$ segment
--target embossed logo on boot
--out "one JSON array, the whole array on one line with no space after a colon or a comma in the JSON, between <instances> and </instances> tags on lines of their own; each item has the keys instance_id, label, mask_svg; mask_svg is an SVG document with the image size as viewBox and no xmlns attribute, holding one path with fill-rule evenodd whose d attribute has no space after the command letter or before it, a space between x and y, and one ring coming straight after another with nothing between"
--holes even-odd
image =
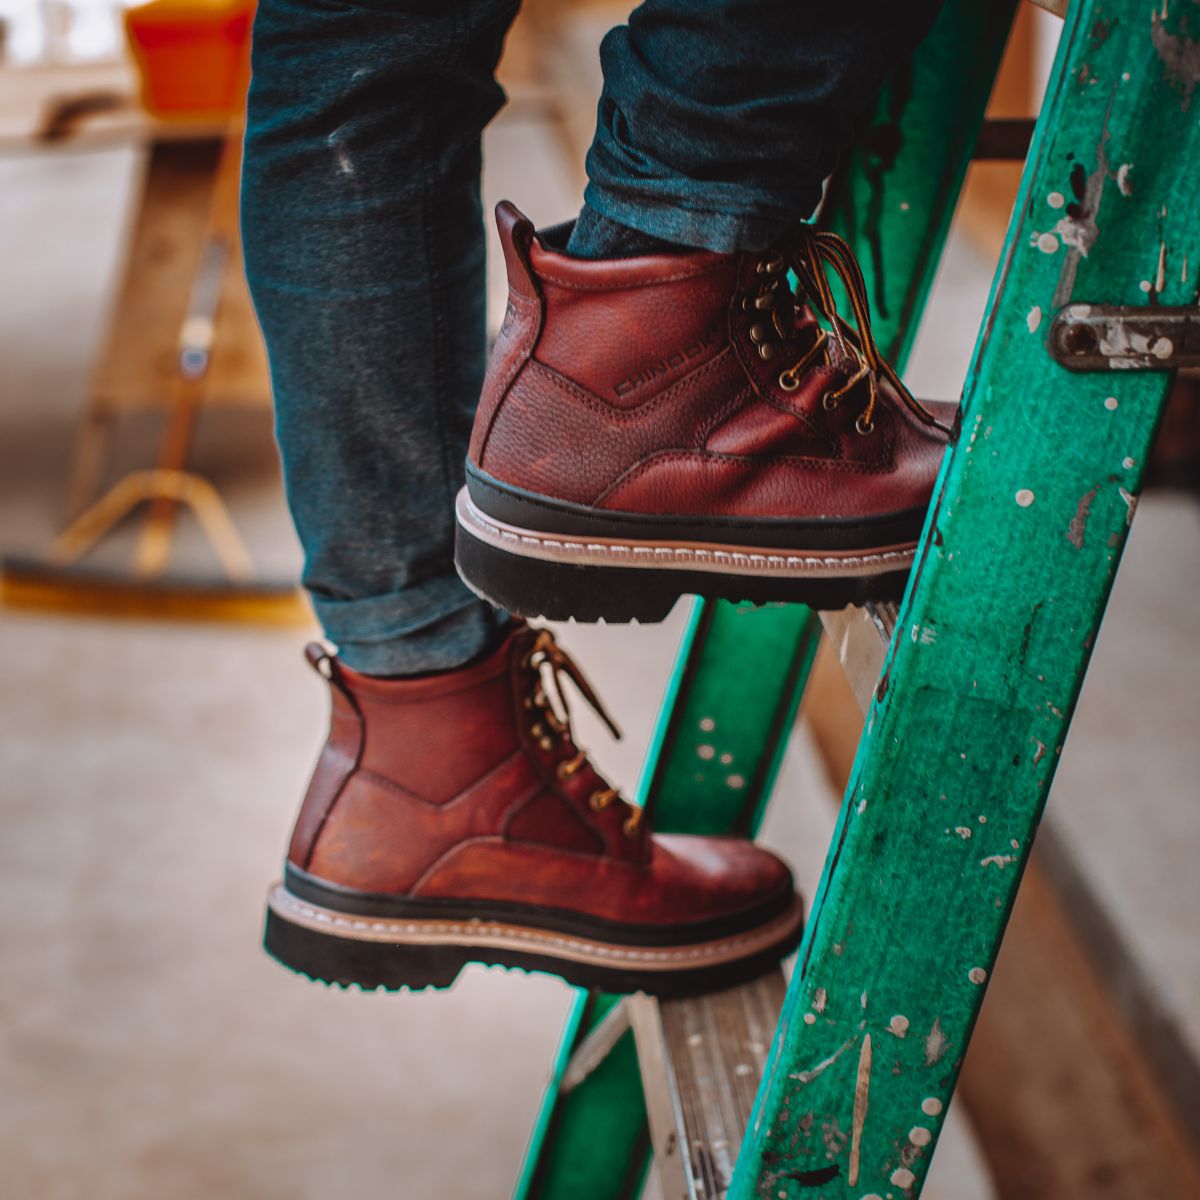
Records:
<instances>
[{"instance_id":1,"label":"embossed logo on boot","mask_svg":"<svg viewBox=\"0 0 1200 1200\"><path fill-rule=\"evenodd\" d=\"M719 334L719 325L713 324L700 338L672 354L643 366L637 373L617 383L614 387L615 396L623 398L631 394L657 379L674 372L680 367L700 357L717 342Z\"/></svg>"}]
</instances>

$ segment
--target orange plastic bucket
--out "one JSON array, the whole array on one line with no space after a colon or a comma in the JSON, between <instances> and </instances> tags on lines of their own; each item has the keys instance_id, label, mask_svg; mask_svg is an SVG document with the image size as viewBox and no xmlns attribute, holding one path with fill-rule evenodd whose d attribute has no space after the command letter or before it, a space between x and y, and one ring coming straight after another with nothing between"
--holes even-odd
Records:
<instances>
[{"instance_id":1,"label":"orange plastic bucket","mask_svg":"<svg viewBox=\"0 0 1200 1200\"><path fill-rule=\"evenodd\" d=\"M242 111L249 77L250 32L255 5L253 0L153 0L125 12L126 34L141 77L143 106L156 117L223 121Z\"/></svg>"}]
</instances>

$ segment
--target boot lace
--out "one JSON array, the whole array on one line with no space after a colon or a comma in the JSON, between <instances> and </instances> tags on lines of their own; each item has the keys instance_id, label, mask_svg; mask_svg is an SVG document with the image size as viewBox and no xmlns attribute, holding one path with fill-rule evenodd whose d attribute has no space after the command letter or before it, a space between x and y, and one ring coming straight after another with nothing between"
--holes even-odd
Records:
<instances>
[{"instance_id":1,"label":"boot lace","mask_svg":"<svg viewBox=\"0 0 1200 1200\"><path fill-rule=\"evenodd\" d=\"M838 345L841 360L857 364L841 387L822 394L823 407L831 412L853 388L866 381L869 400L854 422L856 430L863 437L874 431L874 417L879 400L879 379L886 379L909 410L926 425L937 425L937 419L914 398L880 352L873 336L865 278L848 244L835 233L803 227L789 243L758 261L755 272L764 277L755 296L749 297L746 306L770 315L770 324L761 321L751 327L750 335L764 361L777 356L779 348L770 337L772 330L784 342L796 336L794 315L790 322L784 313L789 306L795 314L799 302L788 281L788 268L794 272L804 296L826 323L817 325L813 344L779 373L778 385L788 392L798 389L802 380L802 373L819 354L826 365L835 361L829 343L831 335ZM853 327L839 314L828 275L831 270L844 287L853 311Z\"/></svg>"},{"instance_id":2,"label":"boot lace","mask_svg":"<svg viewBox=\"0 0 1200 1200\"><path fill-rule=\"evenodd\" d=\"M539 630L531 648L523 659L522 666L533 673L535 683L523 702L526 708L539 714L529 729L544 751L553 750L555 736L574 753L570 757L560 760L556 768L558 779L566 781L591 763L587 754L575 745L571 724L571 715L562 681L563 677L569 678L589 706L617 739L622 737L621 731L580 669L547 630ZM629 810L622 827L626 836L635 837L643 821L643 809L624 800L617 789L608 786L594 790L589 797L589 806L594 811L602 811L617 802Z\"/></svg>"}]
</instances>

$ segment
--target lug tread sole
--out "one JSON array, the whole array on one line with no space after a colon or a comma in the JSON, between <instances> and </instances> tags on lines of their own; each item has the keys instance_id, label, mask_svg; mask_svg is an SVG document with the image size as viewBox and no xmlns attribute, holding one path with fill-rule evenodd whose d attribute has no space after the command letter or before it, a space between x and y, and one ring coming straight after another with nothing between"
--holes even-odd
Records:
<instances>
[{"instance_id":1,"label":"lug tread sole","mask_svg":"<svg viewBox=\"0 0 1200 1200\"><path fill-rule=\"evenodd\" d=\"M754 949L745 956L699 966L649 970L517 949L510 945L464 944L460 942L402 941L378 932L381 923L369 917L358 921L346 914L329 913L349 929L356 925L373 930L371 937L343 936L318 927L309 919L293 919L288 915L291 900L277 884L268 901L263 948L285 967L314 981L344 988L357 987L365 991L416 991L449 989L467 964L553 975L577 987L596 988L614 993L645 992L665 997L693 995L726 988L760 977L796 947L803 927L798 905L788 919L771 922L780 926L780 934L763 944L752 929L741 938ZM636 948L628 951L661 958L660 952ZM311 907L301 904L295 910L312 912Z\"/></svg>"}]
</instances>

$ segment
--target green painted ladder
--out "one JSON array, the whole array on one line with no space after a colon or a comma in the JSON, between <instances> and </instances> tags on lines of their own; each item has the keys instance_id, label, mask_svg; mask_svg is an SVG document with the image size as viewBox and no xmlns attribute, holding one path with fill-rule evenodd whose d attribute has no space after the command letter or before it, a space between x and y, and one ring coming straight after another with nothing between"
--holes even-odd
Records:
<instances>
[{"instance_id":1,"label":"green painted ladder","mask_svg":"<svg viewBox=\"0 0 1200 1200\"><path fill-rule=\"evenodd\" d=\"M824 616L868 717L796 968L785 994L781 974L719 996L676 1002L579 994L516 1190L518 1200L617 1200L639 1196L655 1149L665 1199L892 1200L919 1195L1041 815L1135 506L1173 368L1200 362L1200 184L1200 9L1185 0L1072 0L963 397L961 429L945 461L904 603ZM1015 0L949 0L930 38L885 87L826 203L823 221L850 239L865 269L880 347L901 367L912 344L1015 9ZM656 825L665 830L753 833L766 805L822 626L808 609L695 604L640 790L656 793ZM717 754L697 755L701 745L735 752L740 774L732 783Z\"/></svg>"}]
</instances>

